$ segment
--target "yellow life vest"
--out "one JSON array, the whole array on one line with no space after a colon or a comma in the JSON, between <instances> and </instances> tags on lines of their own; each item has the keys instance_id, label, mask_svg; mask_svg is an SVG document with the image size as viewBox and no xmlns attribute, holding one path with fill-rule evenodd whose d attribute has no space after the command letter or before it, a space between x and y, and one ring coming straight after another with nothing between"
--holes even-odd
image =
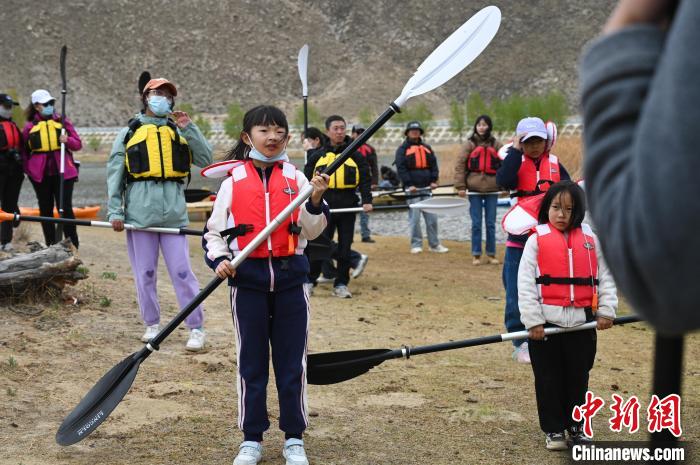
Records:
<instances>
[{"instance_id":1,"label":"yellow life vest","mask_svg":"<svg viewBox=\"0 0 700 465\"><path fill-rule=\"evenodd\" d=\"M43 120L35 124L30 130L28 140L29 147L32 152L48 152L60 150L59 136L60 136L62 127L61 123L51 119L49 120Z\"/></svg>"},{"instance_id":2,"label":"yellow life vest","mask_svg":"<svg viewBox=\"0 0 700 465\"><path fill-rule=\"evenodd\" d=\"M143 124L137 119L128 125L130 129L125 139L126 154L125 159L128 182L151 180L169 180L180 181L189 176L192 162L192 155L186 139L179 134L175 125L170 120L166 125L158 126L154 124Z\"/></svg>"},{"instance_id":3,"label":"yellow life vest","mask_svg":"<svg viewBox=\"0 0 700 465\"><path fill-rule=\"evenodd\" d=\"M334 189L339 189L356 188L359 184L360 179L358 166L353 159L349 157L345 161L330 177L329 184L329 188ZM315 165L314 172L321 171L327 166L331 164L339 155L332 152L327 152L325 156L319 158Z\"/></svg>"}]
</instances>

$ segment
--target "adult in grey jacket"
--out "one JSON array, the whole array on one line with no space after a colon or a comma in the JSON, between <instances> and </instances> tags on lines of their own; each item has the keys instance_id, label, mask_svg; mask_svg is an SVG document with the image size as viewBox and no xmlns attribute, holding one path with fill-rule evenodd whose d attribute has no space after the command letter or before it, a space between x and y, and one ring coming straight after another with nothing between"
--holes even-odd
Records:
<instances>
[{"instance_id":1,"label":"adult in grey jacket","mask_svg":"<svg viewBox=\"0 0 700 465\"><path fill-rule=\"evenodd\" d=\"M673 19L672 9L675 2L668 0L622 0L611 16L600 38L594 41L583 54L580 73L585 127L585 174L587 194L604 253L617 284L639 313L663 333L674 334L700 328L700 288L697 284L697 239L700 228L700 204L697 200L697 182L700 165L697 134L700 117L700 87L689 82L700 73L700 55L696 47L700 41L700 1L681 1Z\"/></svg>"}]
</instances>

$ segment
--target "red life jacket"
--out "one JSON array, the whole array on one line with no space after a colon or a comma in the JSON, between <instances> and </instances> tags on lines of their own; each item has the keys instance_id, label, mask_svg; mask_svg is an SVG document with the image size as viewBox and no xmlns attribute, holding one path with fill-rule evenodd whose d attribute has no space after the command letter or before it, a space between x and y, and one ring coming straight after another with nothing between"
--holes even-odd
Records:
<instances>
[{"instance_id":1,"label":"red life jacket","mask_svg":"<svg viewBox=\"0 0 700 465\"><path fill-rule=\"evenodd\" d=\"M407 157L407 166L409 170L422 169L429 169L430 165L428 160L427 155L433 153L429 148L422 144L416 144L408 147L405 152L405 156Z\"/></svg>"},{"instance_id":2,"label":"red life jacket","mask_svg":"<svg viewBox=\"0 0 700 465\"><path fill-rule=\"evenodd\" d=\"M495 175L501 164L497 151L492 147L477 146L468 156L467 167L470 172L482 172L489 175Z\"/></svg>"},{"instance_id":3,"label":"red life jacket","mask_svg":"<svg viewBox=\"0 0 700 465\"><path fill-rule=\"evenodd\" d=\"M373 151L372 147L367 144L363 144L360 148L357 149L357 152L361 154L362 156L366 158Z\"/></svg>"},{"instance_id":4,"label":"red life jacket","mask_svg":"<svg viewBox=\"0 0 700 465\"><path fill-rule=\"evenodd\" d=\"M262 180L252 162L248 161L233 168L231 172L232 180L232 197L230 210L234 225L240 228L230 247L235 251L240 251L285 208L297 197L299 190L296 180L296 168L290 163L282 162L275 164L269 179ZM279 257L294 256L298 243L300 229L297 223L299 216L299 208L294 213L283 222L271 235L267 240L260 245L250 254L251 258Z\"/></svg>"},{"instance_id":5,"label":"red life jacket","mask_svg":"<svg viewBox=\"0 0 700 465\"><path fill-rule=\"evenodd\" d=\"M539 249L538 258L538 277L536 278L542 303L549 305L583 307L597 307L598 268L594 239L589 225L583 223L580 228L576 228L569 231L567 239L561 232L549 224L541 224L536 227L537 240Z\"/></svg>"},{"instance_id":6,"label":"red life jacket","mask_svg":"<svg viewBox=\"0 0 700 465\"><path fill-rule=\"evenodd\" d=\"M6 151L12 149L18 150L20 146L20 134L18 129L14 122L7 120L0 122L0 151Z\"/></svg>"},{"instance_id":7,"label":"red life jacket","mask_svg":"<svg viewBox=\"0 0 700 465\"><path fill-rule=\"evenodd\" d=\"M519 197L535 195L548 190L549 186L554 183L560 181L560 172L558 158L554 154L545 153L540 157L539 166L538 168L534 160L526 155L522 155L522 162L518 174L518 182L515 193L510 197Z\"/></svg>"}]
</instances>

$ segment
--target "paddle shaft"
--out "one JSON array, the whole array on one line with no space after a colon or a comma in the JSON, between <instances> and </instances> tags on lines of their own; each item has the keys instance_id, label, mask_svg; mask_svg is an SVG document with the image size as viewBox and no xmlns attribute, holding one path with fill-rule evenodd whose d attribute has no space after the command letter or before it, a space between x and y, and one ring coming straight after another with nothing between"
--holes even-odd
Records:
<instances>
[{"instance_id":1,"label":"paddle shaft","mask_svg":"<svg viewBox=\"0 0 700 465\"><path fill-rule=\"evenodd\" d=\"M63 137L66 133L65 125L66 103L67 86L66 71L66 62L67 48L65 45L61 48L60 61L60 70L62 82L62 87L61 91L62 97L61 120L61 134ZM58 209L59 215L62 219L64 216L64 205L65 165L65 143L61 141L60 152L59 183L59 202ZM57 237L55 238L60 242L63 238L63 229L62 224L59 223L56 233Z\"/></svg>"},{"instance_id":2,"label":"paddle shaft","mask_svg":"<svg viewBox=\"0 0 700 465\"><path fill-rule=\"evenodd\" d=\"M27 216L14 213L11 221L44 222L62 224L69 224L79 226L89 226L113 229L111 222L84 220L67 218L59 218L35 216ZM128 230L145 231L159 233L186 235L196 235L200 236L204 233L199 230L187 228L147 227L141 228L128 224L124 224L124 228Z\"/></svg>"},{"instance_id":3,"label":"paddle shaft","mask_svg":"<svg viewBox=\"0 0 700 465\"><path fill-rule=\"evenodd\" d=\"M308 98L305 94L303 97L303 103L304 123L304 139L307 135L308 129L308 119L307 100Z\"/></svg>"}]
</instances>

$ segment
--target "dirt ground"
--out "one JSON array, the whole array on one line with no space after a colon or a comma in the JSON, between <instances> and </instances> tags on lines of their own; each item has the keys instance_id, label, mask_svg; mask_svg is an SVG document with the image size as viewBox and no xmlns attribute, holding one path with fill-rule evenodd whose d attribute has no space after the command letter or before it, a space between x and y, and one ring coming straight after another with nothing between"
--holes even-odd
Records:
<instances>
[{"instance_id":1,"label":"dirt ground","mask_svg":"<svg viewBox=\"0 0 700 465\"><path fill-rule=\"evenodd\" d=\"M102 375L127 355L143 347L138 338L143 333L123 235L104 229L82 228L80 256L90 277L66 292L78 296L79 304L50 303L0 307L0 464L230 464L242 437L236 426L235 354L232 324L226 289L222 285L206 302L207 351L192 355L183 350L187 332L181 327L142 365L130 392L112 414L91 436L71 447L58 447L53 438L60 422ZM512 362L510 342L387 361L363 376L340 384L309 387L311 423L305 437L310 463L327 465L408 464L555 464L565 462L567 454L547 451L538 425L531 368ZM498 266L472 267L467 243L447 243L450 253L409 255L407 238L377 237L377 244L355 244L371 257L365 273L350 285L355 297L345 301L330 296L330 287L319 286L312 298L311 352L426 344L502 333L504 295ZM590 390L606 400L606 408L593 419L596 440L643 440L646 434L612 433L607 424L611 395L639 396L642 404L640 420L644 431L651 380L653 332L641 323L599 332L597 360L591 375ZM683 437L691 442L699 439L700 348L697 334L687 338L682 415ZM283 464L276 398L271 379L268 403L273 426L265 438L264 464ZM177 312L177 304L164 266L160 265L159 282L164 324ZM198 238L190 238L193 266L202 286L214 276L203 264ZM31 235L38 240L39 228L31 225ZM623 304L620 315L630 312Z\"/></svg>"}]
</instances>

